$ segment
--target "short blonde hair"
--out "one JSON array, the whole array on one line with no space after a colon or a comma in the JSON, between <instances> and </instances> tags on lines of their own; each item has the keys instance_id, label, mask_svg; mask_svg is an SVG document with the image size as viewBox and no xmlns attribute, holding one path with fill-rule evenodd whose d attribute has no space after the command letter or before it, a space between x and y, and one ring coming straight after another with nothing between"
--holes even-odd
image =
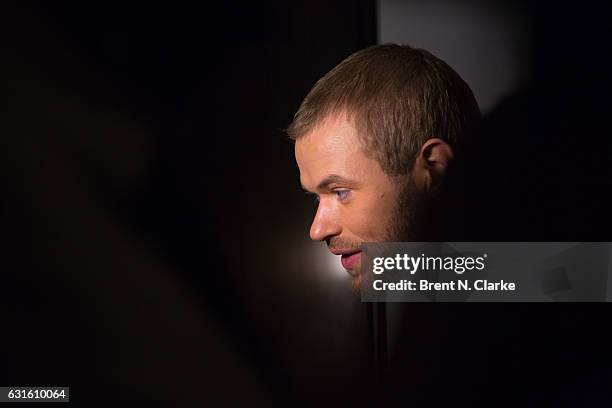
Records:
<instances>
[{"instance_id":1,"label":"short blonde hair","mask_svg":"<svg viewBox=\"0 0 612 408\"><path fill-rule=\"evenodd\" d=\"M460 148L473 131L480 118L478 105L470 88L456 72L444 62L427 51L405 45L385 44L370 47L352 54L318 81L304 99L287 131L290 138L296 140L313 130L316 125L329 116L345 111L357 130L366 154L376 159L388 175L407 174L411 171L414 160L422 144L434 137L443 139L455 149Z\"/></svg>"}]
</instances>

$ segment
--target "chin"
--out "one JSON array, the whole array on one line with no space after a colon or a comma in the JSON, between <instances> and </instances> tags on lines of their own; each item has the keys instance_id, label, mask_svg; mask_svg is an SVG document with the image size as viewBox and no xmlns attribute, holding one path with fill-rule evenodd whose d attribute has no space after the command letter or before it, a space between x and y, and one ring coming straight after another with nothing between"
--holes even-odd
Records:
<instances>
[{"instance_id":1,"label":"chin","mask_svg":"<svg viewBox=\"0 0 612 408\"><path fill-rule=\"evenodd\" d=\"M356 275L351 275L353 276L352 281L352 290L357 296L360 292L361 282L361 274L357 273Z\"/></svg>"}]
</instances>

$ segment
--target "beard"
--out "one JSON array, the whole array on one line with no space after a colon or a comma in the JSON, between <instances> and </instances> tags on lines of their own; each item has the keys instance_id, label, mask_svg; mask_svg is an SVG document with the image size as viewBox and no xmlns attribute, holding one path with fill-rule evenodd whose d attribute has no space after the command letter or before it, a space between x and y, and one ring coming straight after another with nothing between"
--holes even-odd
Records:
<instances>
[{"instance_id":1,"label":"beard","mask_svg":"<svg viewBox=\"0 0 612 408\"><path fill-rule=\"evenodd\" d=\"M427 194L420 189L416 184L413 177L409 176L407 180L403 183L398 185L400 192L390 221L386 228L386 236L384 241L389 242L416 242L422 240L424 235L424 229L427 217L427 210L430 206L430 200Z\"/></svg>"},{"instance_id":2,"label":"beard","mask_svg":"<svg viewBox=\"0 0 612 408\"><path fill-rule=\"evenodd\" d=\"M327 242L328 248L331 250L340 249L352 251L354 250L356 251L361 249L361 242L357 241L350 240L338 237L331 237Z\"/></svg>"},{"instance_id":3,"label":"beard","mask_svg":"<svg viewBox=\"0 0 612 408\"><path fill-rule=\"evenodd\" d=\"M398 197L391 216L387 221L383 236L375 240L377 242L417 242L423 240L424 235L424 229L427 223L427 211L430 206L431 200L416 184L413 178L410 176L406 179L402 179L402 182L396 181L399 191ZM356 250L361 249L361 242L343 239L339 238L333 238L327 243L330 249L338 248ZM361 284L364 278L361 271L348 271L352 278L352 289L355 294L359 294Z\"/></svg>"}]
</instances>

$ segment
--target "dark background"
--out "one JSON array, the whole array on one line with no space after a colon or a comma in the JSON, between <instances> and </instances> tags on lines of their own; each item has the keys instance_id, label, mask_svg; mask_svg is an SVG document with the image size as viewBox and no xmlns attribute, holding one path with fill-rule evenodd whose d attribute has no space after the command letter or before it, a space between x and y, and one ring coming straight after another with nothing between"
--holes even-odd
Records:
<instances>
[{"instance_id":1,"label":"dark background","mask_svg":"<svg viewBox=\"0 0 612 408\"><path fill-rule=\"evenodd\" d=\"M292 146L282 131L314 82L352 52L376 43L377 4L371 1L249 2L135 4L91 1L42 3L6 7L2 15L3 72L2 191L2 385L70 385L74 405L105 405L116 395L127 401L177 405L219 401L239 403L287 402L295 405L368 403L373 391L371 333L366 306L350 293L347 276L334 274L323 244L308 243L307 232L315 207L301 194ZM611 142L609 132L609 14L603 6L584 2L571 7L551 4L523 5L531 53L527 81L488 112L469 157L468 241L610 241L609 208ZM391 399L425 403L465 400L544 404L598 402L610 398L609 304L411 304L411 326L405 330L394 363Z\"/></svg>"}]
</instances>

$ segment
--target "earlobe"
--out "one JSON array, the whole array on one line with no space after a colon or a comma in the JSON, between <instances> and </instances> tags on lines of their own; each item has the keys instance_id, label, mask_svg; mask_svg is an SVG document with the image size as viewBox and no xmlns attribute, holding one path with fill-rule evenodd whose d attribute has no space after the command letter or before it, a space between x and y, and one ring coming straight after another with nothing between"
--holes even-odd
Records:
<instances>
[{"instance_id":1,"label":"earlobe","mask_svg":"<svg viewBox=\"0 0 612 408\"><path fill-rule=\"evenodd\" d=\"M452 161L454 156L452 147L448 143L441 139L437 138L433 138L426 141L420 149L418 156L415 170L419 169L422 174L421 177L425 185L424 186L427 190L435 194L442 184Z\"/></svg>"}]
</instances>

